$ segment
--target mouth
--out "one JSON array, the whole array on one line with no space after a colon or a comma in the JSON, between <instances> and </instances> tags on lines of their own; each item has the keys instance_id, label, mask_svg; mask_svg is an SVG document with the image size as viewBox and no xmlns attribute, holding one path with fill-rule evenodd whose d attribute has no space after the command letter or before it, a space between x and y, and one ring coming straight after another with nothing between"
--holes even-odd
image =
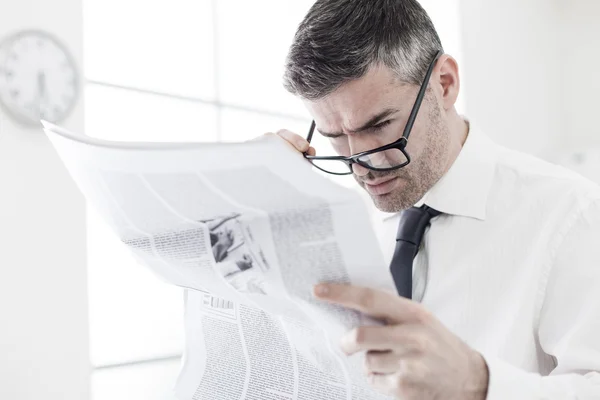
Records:
<instances>
[{"instance_id":1,"label":"mouth","mask_svg":"<svg viewBox=\"0 0 600 400\"><path fill-rule=\"evenodd\" d=\"M370 195L380 196L388 194L394 190L399 180L399 177L394 177L390 178L374 180L369 182L363 182L365 188Z\"/></svg>"}]
</instances>

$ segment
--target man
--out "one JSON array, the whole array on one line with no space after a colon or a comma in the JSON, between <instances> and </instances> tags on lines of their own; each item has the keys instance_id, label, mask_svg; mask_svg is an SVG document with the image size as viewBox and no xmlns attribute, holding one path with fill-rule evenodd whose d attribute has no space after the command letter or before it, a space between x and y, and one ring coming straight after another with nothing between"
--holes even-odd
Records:
<instances>
[{"instance_id":1,"label":"man","mask_svg":"<svg viewBox=\"0 0 600 400\"><path fill-rule=\"evenodd\" d=\"M319 168L332 173L350 173L369 194L378 210L394 214L385 221L383 234L393 277L401 296L361 287L326 284L315 287L315 296L384 319L386 326L357 328L342 339L342 348L348 355L366 351L366 372L374 388L402 399L600 399L600 188L558 167L491 143L478 129L477 125L462 118L454 107L460 88L457 61L445 54L439 38L425 10L414 0L318 0L298 28L286 65L285 84L288 90L301 98L316 121L311 128L328 137L337 154L318 154L303 137L284 130L277 132Z\"/></svg>"}]
</instances>

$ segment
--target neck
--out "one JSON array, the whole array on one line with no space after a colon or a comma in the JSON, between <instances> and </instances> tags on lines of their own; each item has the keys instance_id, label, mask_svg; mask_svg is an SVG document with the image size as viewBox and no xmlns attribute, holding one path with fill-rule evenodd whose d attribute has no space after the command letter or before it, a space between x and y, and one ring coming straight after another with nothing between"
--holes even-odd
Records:
<instances>
[{"instance_id":1,"label":"neck","mask_svg":"<svg viewBox=\"0 0 600 400\"><path fill-rule=\"evenodd\" d=\"M450 151L448 155L448 160L445 173L450 168L460 153L469 133L469 123L464 119L454 110L448 121L449 132L451 137L450 146Z\"/></svg>"}]
</instances>

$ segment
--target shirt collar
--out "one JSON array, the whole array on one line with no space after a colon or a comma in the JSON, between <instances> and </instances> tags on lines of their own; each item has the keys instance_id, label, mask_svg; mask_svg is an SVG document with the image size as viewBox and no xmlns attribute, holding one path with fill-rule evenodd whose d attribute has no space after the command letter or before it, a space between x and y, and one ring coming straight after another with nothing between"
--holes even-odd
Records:
<instances>
[{"instance_id":1,"label":"shirt collar","mask_svg":"<svg viewBox=\"0 0 600 400\"><path fill-rule=\"evenodd\" d=\"M493 142L476 129L474 125L470 123L469 134L458 156L448 171L425 195L416 205L418 206L425 204L443 213L453 215L475 218L479 220L485 220L488 196L492 185L496 166L496 154ZM391 214L387 213L382 216L384 220L394 217L399 213Z\"/></svg>"}]
</instances>

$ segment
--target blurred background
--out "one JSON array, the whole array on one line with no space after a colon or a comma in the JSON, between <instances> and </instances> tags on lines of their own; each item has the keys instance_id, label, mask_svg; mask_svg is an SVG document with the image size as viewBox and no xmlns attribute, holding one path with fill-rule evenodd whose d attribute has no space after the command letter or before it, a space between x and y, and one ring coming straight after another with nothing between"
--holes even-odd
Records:
<instances>
[{"instance_id":1,"label":"blurred background","mask_svg":"<svg viewBox=\"0 0 600 400\"><path fill-rule=\"evenodd\" d=\"M171 400L183 346L183 297L180 289L166 285L135 263L83 200L38 126L26 126L6 107L0 108L0 399L90 400ZM71 130L106 139L156 141L245 141L268 131L286 128L305 135L311 120L299 101L285 92L281 85L284 58L296 27L313 1L299 0L0 0L0 42L21 31L34 29L48 33L61 44L74 68L69 78L73 105L61 125ZM600 81L600 2L593 0L422 0L441 36L446 52L455 56L461 68L462 86L459 109L497 142L567 166L600 182L600 127L598 120ZM0 75L10 72L0 64Z\"/></svg>"}]
</instances>

